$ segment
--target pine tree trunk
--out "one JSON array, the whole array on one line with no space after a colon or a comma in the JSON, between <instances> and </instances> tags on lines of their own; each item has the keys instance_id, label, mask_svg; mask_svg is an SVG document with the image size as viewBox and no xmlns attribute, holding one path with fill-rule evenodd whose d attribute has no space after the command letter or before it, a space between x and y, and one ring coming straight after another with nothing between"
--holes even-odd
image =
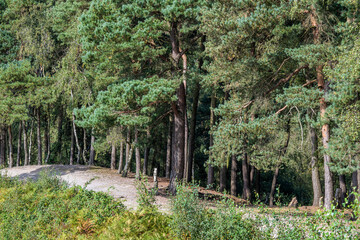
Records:
<instances>
[{"instance_id":1,"label":"pine tree trunk","mask_svg":"<svg viewBox=\"0 0 360 240\"><path fill-rule=\"evenodd\" d=\"M12 168L13 166L13 146L12 142L13 140L12 133L12 129L10 124L8 127L8 137L9 153L9 168Z\"/></svg>"},{"instance_id":2,"label":"pine tree trunk","mask_svg":"<svg viewBox=\"0 0 360 240\"><path fill-rule=\"evenodd\" d=\"M57 144L58 145L57 152L57 156L59 160L62 160L62 144L63 126L63 107L60 107L60 109L58 117L58 127Z\"/></svg>"},{"instance_id":3,"label":"pine tree trunk","mask_svg":"<svg viewBox=\"0 0 360 240\"><path fill-rule=\"evenodd\" d=\"M125 156L126 162L128 161L130 152L130 148L131 134L131 130L129 126L127 129L126 144L126 149Z\"/></svg>"},{"instance_id":4,"label":"pine tree trunk","mask_svg":"<svg viewBox=\"0 0 360 240\"><path fill-rule=\"evenodd\" d=\"M0 166L5 166L5 157L6 159L5 151L6 147L5 132L3 128L3 127L0 126Z\"/></svg>"},{"instance_id":5,"label":"pine tree trunk","mask_svg":"<svg viewBox=\"0 0 360 240\"><path fill-rule=\"evenodd\" d=\"M250 180L250 175L249 170L247 153L245 151L242 162L242 167L243 185L243 189L242 198L246 200L250 200L251 198Z\"/></svg>"},{"instance_id":6,"label":"pine tree trunk","mask_svg":"<svg viewBox=\"0 0 360 240\"><path fill-rule=\"evenodd\" d=\"M124 142L121 136L120 149L119 162L118 171L119 175L122 171L123 161L123 154L124 156L123 150L124 146L123 148L124 143L123 145Z\"/></svg>"},{"instance_id":7,"label":"pine tree trunk","mask_svg":"<svg viewBox=\"0 0 360 240\"><path fill-rule=\"evenodd\" d=\"M34 123L32 120L31 125L30 131L29 142L29 147L28 151L29 151L28 158L28 162L29 166L31 164L31 160L32 154L31 155L32 149L32 139L33 131Z\"/></svg>"},{"instance_id":8,"label":"pine tree trunk","mask_svg":"<svg viewBox=\"0 0 360 240\"><path fill-rule=\"evenodd\" d=\"M274 205L274 196L276 185L277 179L279 172L279 166L277 166L274 172L271 188L269 200L269 207L273 207Z\"/></svg>"},{"instance_id":9,"label":"pine tree trunk","mask_svg":"<svg viewBox=\"0 0 360 240\"><path fill-rule=\"evenodd\" d=\"M183 178L185 158L185 141L186 133L185 135L186 109L186 84L185 79L180 85L176 92L177 101L172 103L172 109L174 113L174 135L172 143L172 172L170 178L169 190L172 194L176 194L176 181L184 179ZM177 22L171 22L170 38L172 49L171 55L176 64L179 62L180 58L185 56L180 51L179 43L178 24ZM183 73L187 69L183 67Z\"/></svg>"},{"instance_id":10,"label":"pine tree trunk","mask_svg":"<svg viewBox=\"0 0 360 240\"><path fill-rule=\"evenodd\" d=\"M210 122L210 130L215 124L215 117L214 110L216 106L216 100L215 93L213 92L211 97ZM207 185L212 188L214 187L214 168L212 164L208 164L207 181ZM213 145L213 136L214 135L210 134L210 140L209 147L211 148Z\"/></svg>"},{"instance_id":11,"label":"pine tree trunk","mask_svg":"<svg viewBox=\"0 0 360 240\"><path fill-rule=\"evenodd\" d=\"M193 96L193 104L191 116L190 132L189 136L188 157L187 178L186 181L189 182L191 181L193 163L194 161L195 140L196 134L196 128L197 114L199 97L200 89L200 85L198 81L196 81Z\"/></svg>"},{"instance_id":12,"label":"pine tree trunk","mask_svg":"<svg viewBox=\"0 0 360 240\"><path fill-rule=\"evenodd\" d=\"M138 136L139 132L137 128L135 128L135 150L136 166L136 176L135 174L136 179L140 179L141 165L141 161L140 150L138 144Z\"/></svg>"},{"instance_id":13,"label":"pine tree trunk","mask_svg":"<svg viewBox=\"0 0 360 240\"><path fill-rule=\"evenodd\" d=\"M345 202L345 198L347 193L346 181L345 180L345 175L339 175L339 183L341 191L341 206L342 208L342 204Z\"/></svg>"},{"instance_id":14,"label":"pine tree trunk","mask_svg":"<svg viewBox=\"0 0 360 240\"><path fill-rule=\"evenodd\" d=\"M166 158L165 175L166 178L170 178L171 162L171 155L172 137L172 130L171 132L172 126L172 116L170 116L169 119L168 133L167 138L167 145Z\"/></svg>"},{"instance_id":15,"label":"pine tree trunk","mask_svg":"<svg viewBox=\"0 0 360 240\"><path fill-rule=\"evenodd\" d=\"M312 176L313 196L313 206L319 206L321 196L322 196L320 179L319 174L317 159L318 143L316 132L316 130L312 127L310 127L310 131L311 147L312 147L311 154L312 160L311 158Z\"/></svg>"},{"instance_id":16,"label":"pine tree trunk","mask_svg":"<svg viewBox=\"0 0 360 240\"><path fill-rule=\"evenodd\" d=\"M324 170L325 190L324 207L330 211L334 195L333 184L333 180L332 173L330 169L331 158L328 154L324 153ZM323 72L323 66L317 66L316 69L318 85L319 89L322 91L324 96L320 99L320 115L322 120L325 120L327 107L325 100L325 96L328 91L328 83L325 83ZM323 148L326 150L329 147L328 144L330 137L330 128L329 124L325 123L322 127Z\"/></svg>"},{"instance_id":17,"label":"pine tree trunk","mask_svg":"<svg viewBox=\"0 0 360 240\"><path fill-rule=\"evenodd\" d=\"M47 140L46 141L47 144L46 145L47 152L45 162L47 164L49 160L51 152L51 146L50 129L50 123L51 117L49 109L48 111L48 115L47 119L45 136ZM50 107L49 108L50 110Z\"/></svg>"},{"instance_id":18,"label":"pine tree trunk","mask_svg":"<svg viewBox=\"0 0 360 240\"><path fill-rule=\"evenodd\" d=\"M122 177L127 177L127 176L131 162L133 153L133 148L134 148L131 144L129 151L128 158L126 160L125 166L123 171L122 173Z\"/></svg>"},{"instance_id":19,"label":"pine tree trunk","mask_svg":"<svg viewBox=\"0 0 360 240\"><path fill-rule=\"evenodd\" d=\"M37 164L40 165L42 164L42 149L41 132L41 117L40 106L37 110L37 141L38 149Z\"/></svg>"},{"instance_id":20,"label":"pine tree trunk","mask_svg":"<svg viewBox=\"0 0 360 240\"><path fill-rule=\"evenodd\" d=\"M17 167L20 166L21 150L21 141L22 129L22 125L23 124L19 123L18 135L17 150L17 156L16 165Z\"/></svg>"},{"instance_id":21,"label":"pine tree trunk","mask_svg":"<svg viewBox=\"0 0 360 240\"><path fill-rule=\"evenodd\" d=\"M115 141L111 142L111 162L110 166L111 170L115 170L116 168L116 144L113 142Z\"/></svg>"},{"instance_id":22,"label":"pine tree trunk","mask_svg":"<svg viewBox=\"0 0 360 240\"><path fill-rule=\"evenodd\" d=\"M94 130L92 130L91 135L91 139L90 152L89 165L94 165L95 159L95 152L94 145L95 141Z\"/></svg>"},{"instance_id":23,"label":"pine tree trunk","mask_svg":"<svg viewBox=\"0 0 360 240\"><path fill-rule=\"evenodd\" d=\"M219 179L220 181L219 192L223 192L226 188L226 182L227 168L228 167L224 166L220 168L220 179Z\"/></svg>"},{"instance_id":24,"label":"pine tree trunk","mask_svg":"<svg viewBox=\"0 0 360 240\"><path fill-rule=\"evenodd\" d=\"M74 132L73 125L72 123L71 132L71 138L70 153L70 157L69 164L72 165L74 164L73 158L74 156Z\"/></svg>"},{"instance_id":25,"label":"pine tree trunk","mask_svg":"<svg viewBox=\"0 0 360 240\"><path fill-rule=\"evenodd\" d=\"M78 152L77 153L77 159L76 163L79 164L80 164L80 157L82 150L81 152L81 148L80 146L78 137L76 127L74 120L73 121L73 128L75 141L77 148Z\"/></svg>"},{"instance_id":26,"label":"pine tree trunk","mask_svg":"<svg viewBox=\"0 0 360 240\"><path fill-rule=\"evenodd\" d=\"M231 195L236 196L237 196L237 157L234 155L232 155L231 173Z\"/></svg>"},{"instance_id":27,"label":"pine tree trunk","mask_svg":"<svg viewBox=\"0 0 360 240\"><path fill-rule=\"evenodd\" d=\"M148 162L150 149L149 145L150 143L150 130L148 127L147 132L147 142L145 146L144 157L143 169L142 173L143 175L147 175Z\"/></svg>"},{"instance_id":28,"label":"pine tree trunk","mask_svg":"<svg viewBox=\"0 0 360 240\"><path fill-rule=\"evenodd\" d=\"M24 166L29 165L28 149L27 142L27 134L25 121L23 119L22 124L23 136L24 152Z\"/></svg>"},{"instance_id":29,"label":"pine tree trunk","mask_svg":"<svg viewBox=\"0 0 360 240\"><path fill-rule=\"evenodd\" d=\"M260 195L260 183L261 179L260 170L256 169L255 171L256 171L255 186L255 190L258 195Z\"/></svg>"},{"instance_id":30,"label":"pine tree trunk","mask_svg":"<svg viewBox=\"0 0 360 240\"><path fill-rule=\"evenodd\" d=\"M83 155L82 153L84 164L87 164L88 160L87 159L87 137L86 130L84 127L83 132Z\"/></svg>"}]
</instances>

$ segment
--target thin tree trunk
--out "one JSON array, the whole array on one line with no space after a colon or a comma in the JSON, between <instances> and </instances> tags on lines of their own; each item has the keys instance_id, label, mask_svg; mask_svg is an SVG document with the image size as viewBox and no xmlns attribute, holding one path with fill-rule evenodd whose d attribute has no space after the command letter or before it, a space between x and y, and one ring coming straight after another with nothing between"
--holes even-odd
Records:
<instances>
[{"instance_id":1,"label":"thin tree trunk","mask_svg":"<svg viewBox=\"0 0 360 240\"><path fill-rule=\"evenodd\" d=\"M234 155L232 155L231 173L231 195L236 196L237 196L237 157Z\"/></svg>"},{"instance_id":2,"label":"thin tree trunk","mask_svg":"<svg viewBox=\"0 0 360 240\"><path fill-rule=\"evenodd\" d=\"M341 197L340 195L341 201L341 208L342 206L342 205L345 201L346 193L347 195L347 190L345 178L345 175L341 174L343 175L339 175L339 183L341 191Z\"/></svg>"},{"instance_id":3,"label":"thin tree trunk","mask_svg":"<svg viewBox=\"0 0 360 240\"><path fill-rule=\"evenodd\" d=\"M46 130L45 134L47 141L46 140L47 144L46 145L47 153L45 161L46 165L47 164L49 160L51 152L51 146L50 129L50 123L51 117L49 109L47 113L48 114L46 126ZM50 110L50 107L49 108Z\"/></svg>"},{"instance_id":4,"label":"thin tree trunk","mask_svg":"<svg viewBox=\"0 0 360 240\"><path fill-rule=\"evenodd\" d=\"M17 156L16 165L17 167L20 166L21 149L21 141L22 129L22 125L23 124L19 123L18 136L17 151Z\"/></svg>"},{"instance_id":5,"label":"thin tree trunk","mask_svg":"<svg viewBox=\"0 0 360 240\"><path fill-rule=\"evenodd\" d=\"M82 153L84 164L87 164L88 160L87 159L87 137L86 130L84 127L83 132L83 155Z\"/></svg>"},{"instance_id":6,"label":"thin tree trunk","mask_svg":"<svg viewBox=\"0 0 360 240\"><path fill-rule=\"evenodd\" d=\"M213 91L211 98L211 103L210 108L211 106L210 113L210 130L215 124L215 117L214 110L216 106L216 99L215 94ZM208 164L207 181L207 183L208 187L213 188L214 186L214 168L212 164ZM210 134L210 141L209 145L210 149L213 145L213 134Z\"/></svg>"},{"instance_id":7,"label":"thin tree trunk","mask_svg":"<svg viewBox=\"0 0 360 240\"><path fill-rule=\"evenodd\" d=\"M111 144L112 148L111 153L111 168L113 171L116 167L116 145L114 141Z\"/></svg>"},{"instance_id":8,"label":"thin tree trunk","mask_svg":"<svg viewBox=\"0 0 360 240\"><path fill-rule=\"evenodd\" d=\"M279 166L277 166L274 172L271 188L269 202L269 206L272 207L274 206L274 196L275 190L277 179L279 172Z\"/></svg>"},{"instance_id":9,"label":"thin tree trunk","mask_svg":"<svg viewBox=\"0 0 360 240\"><path fill-rule=\"evenodd\" d=\"M131 145L130 146L128 157L126 160L125 166L123 171L122 173L122 177L127 177L127 176L131 162L133 153L133 144Z\"/></svg>"},{"instance_id":10,"label":"thin tree trunk","mask_svg":"<svg viewBox=\"0 0 360 240\"><path fill-rule=\"evenodd\" d=\"M149 148L150 142L150 129L148 128L146 132L147 134L147 142L145 146L144 157L143 169L142 173L143 175L147 175L148 162L149 156L150 146Z\"/></svg>"},{"instance_id":11,"label":"thin tree trunk","mask_svg":"<svg viewBox=\"0 0 360 240\"><path fill-rule=\"evenodd\" d=\"M89 165L94 165L95 157L95 152L94 145L95 141L94 130L92 130L91 135L91 139L90 152Z\"/></svg>"},{"instance_id":12,"label":"thin tree trunk","mask_svg":"<svg viewBox=\"0 0 360 240\"><path fill-rule=\"evenodd\" d=\"M78 137L75 123L75 116L73 112L73 119L72 123L74 135L75 141L77 148L78 152L77 153L77 164L80 164L80 157L82 150L81 152L81 148L80 146Z\"/></svg>"},{"instance_id":13,"label":"thin tree trunk","mask_svg":"<svg viewBox=\"0 0 360 240\"><path fill-rule=\"evenodd\" d=\"M255 187L255 190L258 195L260 195L260 183L261 179L260 170L256 169L255 171L256 171Z\"/></svg>"},{"instance_id":14,"label":"thin tree trunk","mask_svg":"<svg viewBox=\"0 0 360 240\"><path fill-rule=\"evenodd\" d=\"M290 118L287 123L286 130L287 134L288 133L286 141L284 147L279 150L279 162L277 166L276 167L273 177L270 194L269 201L269 206L272 207L273 207L274 201L274 195L277 179L281 162L281 158L286 154L290 139L290 133L291 135L290 126Z\"/></svg>"},{"instance_id":15,"label":"thin tree trunk","mask_svg":"<svg viewBox=\"0 0 360 240\"><path fill-rule=\"evenodd\" d=\"M63 107L60 107L60 111L58 117L58 127L57 144L58 145L57 152L57 156L60 161L62 158L62 144L63 126Z\"/></svg>"},{"instance_id":16,"label":"thin tree trunk","mask_svg":"<svg viewBox=\"0 0 360 240\"><path fill-rule=\"evenodd\" d=\"M32 155L31 157L32 147L32 141L33 129L34 123L32 120L31 126L29 140L29 147L28 152L29 150L28 160L28 164L31 164L31 159Z\"/></svg>"},{"instance_id":17,"label":"thin tree trunk","mask_svg":"<svg viewBox=\"0 0 360 240\"><path fill-rule=\"evenodd\" d=\"M172 130L171 132L172 126L172 116L170 116L169 119L168 133L167 138L167 146L166 157L166 161L165 174L166 178L170 178L171 162L171 155L172 137Z\"/></svg>"},{"instance_id":18,"label":"thin tree trunk","mask_svg":"<svg viewBox=\"0 0 360 240\"><path fill-rule=\"evenodd\" d=\"M255 167L253 165L249 164L250 170L250 188L253 188L254 183L255 171Z\"/></svg>"},{"instance_id":19,"label":"thin tree trunk","mask_svg":"<svg viewBox=\"0 0 360 240\"><path fill-rule=\"evenodd\" d=\"M248 200L252 199L251 198L250 180L250 176L248 162L248 156L246 152L247 151L245 151L242 162L242 167L243 185L243 191L242 195L243 199Z\"/></svg>"},{"instance_id":20,"label":"thin tree trunk","mask_svg":"<svg viewBox=\"0 0 360 240\"><path fill-rule=\"evenodd\" d=\"M126 144L126 149L125 156L126 162L128 161L130 152L130 148L131 134L131 130L129 126L127 129Z\"/></svg>"},{"instance_id":21,"label":"thin tree trunk","mask_svg":"<svg viewBox=\"0 0 360 240\"><path fill-rule=\"evenodd\" d=\"M24 166L29 165L28 149L27 142L27 134L25 121L23 119L22 124L23 136L24 152Z\"/></svg>"},{"instance_id":22,"label":"thin tree trunk","mask_svg":"<svg viewBox=\"0 0 360 240\"><path fill-rule=\"evenodd\" d=\"M319 206L321 196L322 196L320 179L319 174L317 159L318 142L317 138L316 131L313 127L310 127L310 131L311 147L312 147L311 154L312 179L313 191L313 206Z\"/></svg>"},{"instance_id":23,"label":"thin tree trunk","mask_svg":"<svg viewBox=\"0 0 360 240\"><path fill-rule=\"evenodd\" d=\"M123 150L123 144L124 142L121 136L120 149L119 162L118 171L119 175L122 171L123 159L123 153L124 155Z\"/></svg>"},{"instance_id":24,"label":"thin tree trunk","mask_svg":"<svg viewBox=\"0 0 360 240\"><path fill-rule=\"evenodd\" d=\"M6 147L5 132L3 127L1 125L0 127L0 166L5 166L5 157L6 159L5 151Z\"/></svg>"},{"instance_id":25,"label":"thin tree trunk","mask_svg":"<svg viewBox=\"0 0 360 240\"><path fill-rule=\"evenodd\" d=\"M139 132L137 128L135 128L135 150L136 166L136 176L135 174L136 179L140 179L141 166L141 162L140 151L138 144L138 136Z\"/></svg>"},{"instance_id":26,"label":"thin tree trunk","mask_svg":"<svg viewBox=\"0 0 360 240\"><path fill-rule=\"evenodd\" d=\"M224 166L220 168L220 184L219 191L222 192L226 189L226 182L227 168L228 167Z\"/></svg>"},{"instance_id":27,"label":"thin tree trunk","mask_svg":"<svg viewBox=\"0 0 360 240\"><path fill-rule=\"evenodd\" d=\"M12 129L10 124L8 127L8 137L9 153L9 168L12 168L13 166L13 147L12 143L13 139L12 134Z\"/></svg>"},{"instance_id":28,"label":"thin tree trunk","mask_svg":"<svg viewBox=\"0 0 360 240\"><path fill-rule=\"evenodd\" d=\"M41 115L40 108L41 107L37 108L37 139L38 151L38 155L37 157L38 163L36 164L41 165L42 163L42 149L41 132Z\"/></svg>"},{"instance_id":29,"label":"thin tree trunk","mask_svg":"<svg viewBox=\"0 0 360 240\"><path fill-rule=\"evenodd\" d=\"M69 164L72 165L74 164L73 158L74 156L74 132L73 125L72 123L71 132L71 140L70 153L70 157Z\"/></svg>"}]
</instances>

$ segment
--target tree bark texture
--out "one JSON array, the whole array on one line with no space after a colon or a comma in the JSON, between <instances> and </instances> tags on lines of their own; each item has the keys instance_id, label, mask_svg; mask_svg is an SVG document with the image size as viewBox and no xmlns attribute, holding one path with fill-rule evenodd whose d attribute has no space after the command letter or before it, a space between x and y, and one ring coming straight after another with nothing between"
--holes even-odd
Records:
<instances>
[{"instance_id":1,"label":"tree bark texture","mask_svg":"<svg viewBox=\"0 0 360 240\"><path fill-rule=\"evenodd\" d=\"M166 158L165 175L166 178L170 178L171 164L171 155L172 137L172 116L170 116L169 119L168 131L167 140L167 145Z\"/></svg>"},{"instance_id":2,"label":"tree bark texture","mask_svg":"<svg viewBox=\"0 0 360 240\"><path fill-rule=\"evenodd\" d=\"M216 99L215 94L213 91L211 98L211 103L210 108L211 106L210 113L210 130L215 124L215 117L214 110L216 106ZM214 186L214 167L212 164L208 164L207 181L207 185L211 187L212 189ZM213 139L213 134L210 134L210 140L209 147L211 148L213 145L214 140Z\"/></svg>"},{"instance_id":3,"label":"tree bark texture","mask_svg":"<svg viewBox=\"0 0 360 240\"><path fill-rule=\"evenodd\" d=\"M27 136L26 125L25 121L23 119L22 123L23 137L24 153L24 166L29 165L28 148L27 144L28 144Z\"/></svg>"},{"instance_id":4,"label":"tree bark texture","mask_svg":"<svg viewBox=\"0 0 360 240\"><path fill-rule=\"evenodd\" d=\"M196 81L193 96L193 103L191 117L190 129L188 147L188 158L187 177L186 181L189 182L191 181L192 171L194 159L195 142L196 132L196 128L197 114L199 97L200 89L200 85L198 81Z\"/></svg>"},{"instance_id":5,"label":"tree bark texture","mask_svg":"<svg viewBox=\"0 0 360 240\"><path fill-rule=\"evenodd\" d=\"M136 167L136 173L135 175L136 179L140 179L141 167L141 159L139 146L138 142L138 138L139 132L137 128L135 128L135 151Z\"/></svg>"},{"instance_id":6,"label":"tree bark texture","mask_svg":"<svg viewBox=\"0 0 360 240\"><path fill-rule=\"evenodd\" d=\"M121 139L120 146L119 162L118 171L119 175L122 171L123 162L124 156L124 151L123 153L124 145L123 147L124 143L123 139Z\"/></svg>"},{"instance_id":7,"label":"tree bark texture","mask_svg":"<svg viewBox=\"0 0 360 240\"><path fill-rule=\"evenodd\" d=\"M8 127L8 139L9 155L9 164L8 162L9 168L12 168L13 166L13 145L12 143L13 139L12 132L12 128L10 124Z\"/></svg>"},{"instance_id":8,"label":"tree bark texture","mask_svg":"<svg viewBox=\"0 0 360 240\"><path fill-rule=\"evenodd\" d=\"M71 136L70 151L70 155L69 164L72 165L74 164L74 158L73 160L74 156L74 132L73 125L72 123L71 132Z\"/></svg>"},{"instance_id":9,"label":"tree bark texture","mask_svg":"<svg viewBox=\"0 0 360 240\"><path fill-rule=\"evenodd\" d=\"M243 191L242 195L243 199L248 200L252 199L251 198L250 178L250 175L248 161L248 156L246 151L245 151L242 162L242 167L243 185Z\"/></svg>"},{"instance_id":10,"label":"tree bark texture","mask_svg":"<svg viewBox=\"0 0 360 240\"><path fill-rule=\"evenodd\" d=\"M5 136L6 132L5 132L3 127L0 127L0 166L5 166L5 162L6 154L5 156L6 143Z\"/></svg>"},{"instance_id":11,"label":"tree bark texture","mask_svg":"<svg viewBox=\"0 0 360 240\"><path fill-rule=\"evenodd\" d=\"M147 175L148 162L149 158L150 146L149 148L150 138L150 129L147 129L147 133L146 131L147 137L147 142L145 146L144 155L143 171L142 173L143 175Z\"/></svg>"},{"instance_id":12,"label":"tree bark texture","mask_svg":"<svg viewBox=\"0 0 360 240\"><path fill-rule=\"evenodd\" d=\"M40 107L38 107L36 113L37 111L37 141L38 149L37 160L37 164L40 165L42 164L42 148L41 131L41 114Z\"/></svg>"},{"instance_id":13,"label":"tree bark texture","mask_svg":"<svg viewBox=\"0 0 360 240\"><path fill-rule=\"evenodd\" d=\"M186 139L185 141L186 133L185 135L186 127L186 82L184 79L180 84L176 92L177 101L172 103L172 108L174 115L174 128L172 146L172 172L170 178L169 190L172 194L176 193L176 180L182 180L183 178L185 158L185 147ZM180 58L185 54L180 51L179 39L178 26L178 22L172 22L170 32L170 40L172 48L171 56L177 68ZM184 68L187 62L183 63L183 73L186 72L186 68ZM186 61L183 57L183 62Z\"/></svg>"},{"instance_id":14,"label":"tree bark texture","mask_svg":"<svg viewBox=\"0 0 360 240\"><path fill-rule=\"evenodd\" d=\"M113 141L111 144L111 166L110 166L113 171L116 167L116 145Z\"/></svg>"},{"instance_id":15,"label":"tree bark texture","mask_svg":"<svg viewBox=\"0 0 360 240\"><path fill-rule=\"evenodd\" d=\"M333 180L332 173L330 169L331 157L326 153L324 153L324 179L325 183L324 186L325 188L324 207L329 210L331 209L331 205L334 197ZM320 116L323 121L325 121L326 115L327 105L325 100L325 96L328 91L328 85L325 81L323 73L323 66L321 65L316 67L316 71L318 84L319 89L323 92L324 96L320 100ZM329 148L328 143L330 139L330 125L326 123L322 125L322 137L323 147L325 151Z\"/></svg>"},{"instance_id":16,"label":"tree bark texture","mask_svg":"<svg viewBox=\"0 0 360 240\"><path fill-rule=\"evenodd\" d=\"M232 155L231 172L231 186L230 191L231 195L236 196L237 196L237 157L234 155Z\"/></svg>"},{"instance_id":17,"label":"tree bark texture","mask_svg":"<svg viewBox=\"0 0 360 240\"><path fill-rule=\"evenodd\" d=\"M91 141L90 150L89 165L94 165L95 157L95 152L94 145L95 141L94 130L92 130L91 135Z\"/></svg>"},{"instance_id":18,"label":"tree bark texture","mask_svg":"<svg viewBox=\"0 0 360 240\"><path fill-rule=\"evenodd\" d=\"M23 124L19 123L18 130L18 135L17 150L17 154L16 165L17 167L20 166L21 150L21 141L22 129L22 125Z\"/></svg>"},{"instance_id":19,"label":"tree bark texture","mask_svg":"<svg viewBox=\"0 0 360 240\"><path fill-rule=\"evenodd\" d=\"M274 172L271 188L269 200L269 207L273 207L274 205L274 196L276 185L277 179L279 172L279 166L277 166Z\"/></svg>"},{"instance_id":20,"label":"tree bark texture","mask_svg":"<svg viewBox=\"0 0 360 240\"><path fill-rule=\"evenodd\" d=\"M219 191L222 192L226 189L226 182L227 168L228 167L224 166L220 168L220 182Z\"/></svg>"},{"instance_id":21,"label":"tree bark texture","mask_svg":"<svg viewBox=\"0 0 360 240\"><path fill-rule=\"evenodd\" d=\"M321 186L320 180L317 160L318 142L316 131L313 127L310 127L310 131L311 149L311 160L312 176L313 196L313 206L319 206L320 202L320 199L322 195Z\"/></svg>"}]
</instances>

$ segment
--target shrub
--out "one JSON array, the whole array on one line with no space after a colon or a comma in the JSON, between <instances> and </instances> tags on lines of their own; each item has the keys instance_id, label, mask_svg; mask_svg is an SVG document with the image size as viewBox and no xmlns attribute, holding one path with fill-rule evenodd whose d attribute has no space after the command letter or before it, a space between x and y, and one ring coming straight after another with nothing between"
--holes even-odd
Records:
<instances>
[{"instance_id":1,"label":"shrub","mask_svg":"<svg viewBox=\"0 0 360 240\"><path fill-rule=\"evenodd\" d=\"M243 219L243 214L238 211L232 200L225 198L222 201L218 202L215 209L206 209L198 197L197 186L192 185L192 186L179 185L177 188L177 194L172 203L172 208L173 216L171 226L177 237L181 239L257 239L259 236L259 232L249 220Z\"/></svg>"}]
</instances>

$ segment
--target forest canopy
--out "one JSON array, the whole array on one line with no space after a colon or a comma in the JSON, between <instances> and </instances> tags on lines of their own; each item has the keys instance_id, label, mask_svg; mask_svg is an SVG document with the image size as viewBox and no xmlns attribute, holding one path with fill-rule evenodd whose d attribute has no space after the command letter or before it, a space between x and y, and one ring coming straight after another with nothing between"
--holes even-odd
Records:
<instances>
[{"instance_id":1,"label":"forest canopy","mask_svg":"<svg viewBox=\"0 0 360 240\"><path fill-rule=\"evenodd\" d=\"M34 164L85 164L111 167L126 177L129 171L135 172L137 178L142 174L151 175L155 167L161 176L170 178L169 191L175 194L177 181L194 182L250 200L257 196L272 207L276 188L290 198L295 195L303 204L319 205L323 196L325 208L330 208L337 188L343 197L359 185L360 95L360 2L356 0L282 0L278 1L228 0L129 1L115 0L0 0L0 165L7 167Z\"/></svg>"}]
</instances>

